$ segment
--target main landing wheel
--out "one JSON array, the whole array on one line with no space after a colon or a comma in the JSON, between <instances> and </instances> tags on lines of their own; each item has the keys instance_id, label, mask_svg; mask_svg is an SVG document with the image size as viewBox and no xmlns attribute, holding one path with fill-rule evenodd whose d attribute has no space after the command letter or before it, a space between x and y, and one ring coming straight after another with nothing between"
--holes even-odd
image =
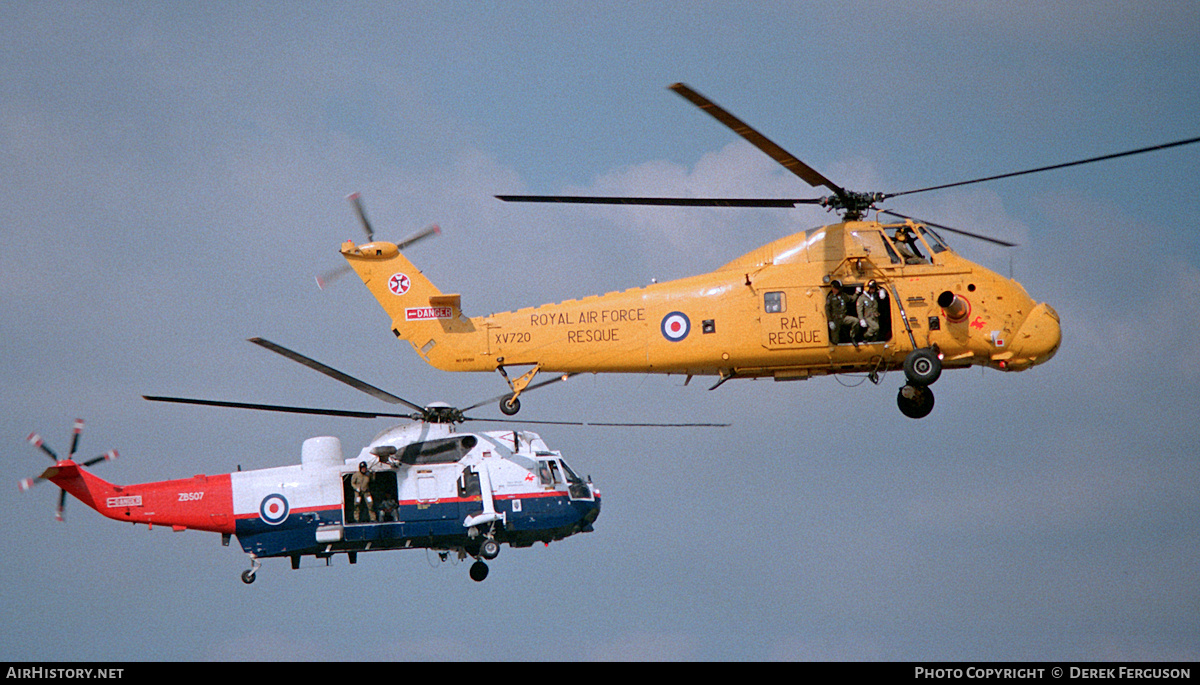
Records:
<instances>
[{"instance_id":1,"label":"main landing wheel","mask_svg":"<svg viewBox=\"0 0 1200 685\"><path fill-rule=\"evenodd\" d=\"M900 410L905 416L915 419L925 418L932 410L934 405L934 394L930 388L923 385L916 385L909 383L900 389L897 396L897 403Z\"/></svg>"},{"instance_id":2,"label":"main landing wheel","mask_svg":"<svg viewBox=\"0 0 1200 685\"><path fill-rule=\"evenodd\" d=\"M514 397L510 397L501 400L499 404L501 412L506 415L511 416L516 414L520 411L521 404L518 398Z\"/></svg>"},{"instance_id":3,"label":"main landing wheel","mask_svg":"<svg viewBox=\"0 0 1200 685\"><path fill-rule=\"evenodd\" d=\"M471 579L477 582L481 582L487 577L489 570L488 566L482 561L476 561L471 567L469 571Z\"/></svg>"},{"instance_id":4,"label":"main landing wheel","mask_svg":"<svg viewBox=\"0 0 1200 685\"><path fill-rule=\"evenodd\" d=\"M913 350L908 354L904 362L904 371L909 384L930 386L939 379L942 368L941 361L933 351L927 348Z\"/></svg>"},{"instance_id":5,"label":"main landing wheel","mask_svg":"<svg viewBox=\"0 0 1200 685\"><path fill-rule=\"evenodd\" d=\"M495 559L500 552L500 547L499 543L492 539L486 539L481 543L480 550L480 556L488 560Z\"/></svg>"}]
</instances>

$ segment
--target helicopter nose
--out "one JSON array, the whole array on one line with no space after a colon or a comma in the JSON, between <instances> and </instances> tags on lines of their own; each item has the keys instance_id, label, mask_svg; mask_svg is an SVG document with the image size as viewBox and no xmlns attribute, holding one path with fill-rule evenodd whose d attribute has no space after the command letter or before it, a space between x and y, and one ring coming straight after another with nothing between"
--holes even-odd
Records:
<instances>
[{"instance_id":1,"label":"helicopter nose","mask_svg":"<svg viewBox=\"0 0 1200 685\"><path fill-rule=\"evenodd\" d=\"M1061 342L1061 331L1059 315L1051 306L1045 303L1040 303L1033 309L1020 329L1017 338L1017 343L1020 347L1020 355L1028 359L1031 366L1043 363L1051 359L1057 351Z\"/></svg>"},{"instance_id":2,"label":"helicopter nose","mask_svg":"<svg viewBox=\"0 0 1200 685\"><path fill-rule=\"evenodd\" d=\"M601 507L601 497L599 491L593 487L592 489L593 501L584 514L582 522L583 524L583 531L587 532L591 532L593 523L598 517Z\"/></svg>"}]
</instances>

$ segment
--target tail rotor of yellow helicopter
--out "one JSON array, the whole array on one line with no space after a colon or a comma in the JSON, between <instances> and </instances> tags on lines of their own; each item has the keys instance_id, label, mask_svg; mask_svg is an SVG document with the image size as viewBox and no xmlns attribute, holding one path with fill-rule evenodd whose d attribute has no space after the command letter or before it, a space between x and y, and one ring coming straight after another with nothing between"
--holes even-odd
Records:
<instances>
[{"instance_id":1,"label":"tail rotor of yellow helicopter","mask_svg":"<svg viewBox=\"0 0 1200 685\"><path fill-rule=\"evenodd\" d=\"M363 229L367 237L367 243L374 242L375 231L367 217L360 193L356 192L351 194L347 198L351 203ZM431 224L426 227L413 233L396 243L397 248L402 250L428 237L440 234L441 230L437 224ZM327 286L351 271L349 264L344 264L315 276L318 288L323 290Z\"/></svg>"}]
</instances>

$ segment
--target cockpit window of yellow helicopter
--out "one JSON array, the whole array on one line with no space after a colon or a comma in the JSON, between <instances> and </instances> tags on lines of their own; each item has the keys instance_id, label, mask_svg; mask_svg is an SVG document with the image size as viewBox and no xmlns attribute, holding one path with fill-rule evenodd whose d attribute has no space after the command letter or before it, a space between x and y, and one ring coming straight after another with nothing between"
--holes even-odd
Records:
<instances>
[{"instance_id":1,"label":"cockpit window of yellow helicopter","mask_svg":"<svg viewBox=\"0 0 1200 685\"><path fill-rule=\"evenodd\" d=\"M884 239L883 235L879 230L861 229L852 231L851 235L856 239L867 254L877 259L886 254L891 264L901 264L902 260L890 243Z\"/></svg>"},{"instance_id":2,"label":"cockpit window of yellow helicopter","mask_svg":"<svg viewBox=\"0 0 1200 685\"><path fill-rule=\"evenodd\" d=\"M890 237L905 264L929 264L928 252L931 248L925 247L910 227L905 225L891 230Z\"/></svg>"},{"instance_id":3,"label":"cockpit window of yellow helicopter","mask_svg":"<svg viewBox=\"0 0 1200 685\"><path fill-rule=\"evenodd\" d=\"M930 247L934 253L939 253L950 249L943 238L931 228L924 226L918 226L918 230Z\"/></svg>"}]
</instances>

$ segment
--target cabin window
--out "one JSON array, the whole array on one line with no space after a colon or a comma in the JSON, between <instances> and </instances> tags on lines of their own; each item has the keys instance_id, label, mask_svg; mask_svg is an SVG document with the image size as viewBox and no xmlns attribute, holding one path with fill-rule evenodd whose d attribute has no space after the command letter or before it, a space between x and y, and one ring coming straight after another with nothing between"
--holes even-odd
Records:
<instances>
[{"instance_id":1,"label":"cabin window","mask_svg":"<svg viewBox=\"0 0 1200 685\"><path fill-rule=\"evenodd\" d=\"M550 471L549 462L545 461L539 461L538 464L537 469L539 481L542 485L547 486L553 485L553 478Z\"/></svg>"},{"instance_id":2,"label":"cabin window","mask_svg":"<svg viewBox=\"0 0 1200 685\"><path fill-rule=\"evenodd\" d=\"M768 292L764 294L764 313L781 313L786 311L786 305L785 294L780 290L775 292Z\"/></svg>"}]
</instances>

